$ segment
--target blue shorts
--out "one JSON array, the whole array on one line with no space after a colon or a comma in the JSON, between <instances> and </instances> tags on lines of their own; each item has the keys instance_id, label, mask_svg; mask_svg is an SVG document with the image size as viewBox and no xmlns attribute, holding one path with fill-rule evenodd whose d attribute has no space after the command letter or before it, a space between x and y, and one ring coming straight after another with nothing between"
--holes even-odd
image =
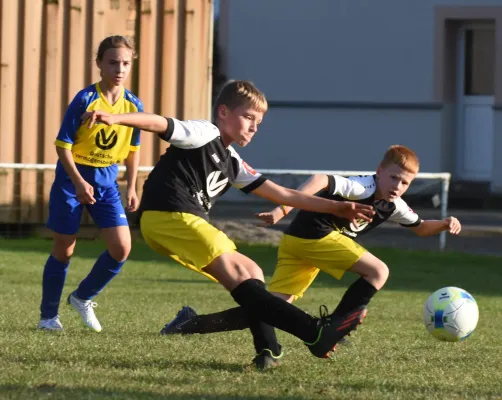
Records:
<instances>
[{"instance_id":1,"label":"blue shorts","mask_svg":"<svg viewBox=\"0 0 502 400\"><path fill-rule=\"evenodd\" d=\"M56 233L72 235L77 233L80 226L83 208L86 207L94 221L100 228L108 228L120 226L129 226L124 208L122 204L118 184L108 187L94 187L94 196L96 203L92 205L83 205L77 200L75 188L70 181L61 182L55 181L51 189L49 204L49 217L47 223L47 227Z\"/></svg>"}]
</instances>

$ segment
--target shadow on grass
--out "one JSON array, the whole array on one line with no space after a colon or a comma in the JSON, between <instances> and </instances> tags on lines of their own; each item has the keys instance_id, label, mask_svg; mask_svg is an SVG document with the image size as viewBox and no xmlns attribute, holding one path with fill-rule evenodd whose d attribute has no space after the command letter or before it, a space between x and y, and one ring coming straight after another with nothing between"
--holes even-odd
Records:
<instances>
[{"instance_id":1,"label":"shadow on grass","mask_svg":"<svg viewBox=\"0 0 502 400\"><path fill-rule=\"evenodd\" d=\"M418 394L422 398L469 399L473 398L496 399L500 399L502 395L502 391L487 389L483 390L478 386L466 390L465 388L454 390L450 386L444 387L437 385L429 385L425 386L387 383L376 384L372 382L363 382L352 384L348 384L341 382L337 382L335 387L322 389L318 392L321 396L327 392L336 390L348 397L347 393L356 393L360 392L367 393L391 394L396 398L417 398Z\"/></svg>"},{"instance_id":2,"label":"shadow on grass","mask_svg":"<svg viewBox=\"0 0 502 400\"><path fill-rule=\"evenodd\" d=\"M94 389L81 387L73 388L61 387L56 384L44 384L29 386L25 386L21 384L5 384L0 386L1 398L20 399L42 399L46 398L57 399L162 399L168 398L176 400L197 399L215 400L248 399L252 400L256 399L299 400L305 400L313 397L291 396L286 394L270 396L264 395L218 395L202 393L196 394L156 393L147 391ZM424 398L435 397L442 394L447 397L460 399L471 398L500 398L502 392L488 389L482 391L478 386L471 391L461 390L455 390L433 386L425 388L420 386L410 385L398 385L390 383L374 384L367 382L362 382L357 384L351 384L337 383L336 390L340 398L349 398L359 393L377 392L381 394L391 394L405 398L417 398L417 394L421 394ZM315 397L331 398L335 388L326 387L316 390Z\"/></svg>"},{"instance_id":3,"label":"shadow on grass","mask_svg":"<svg viewBox=\"0 0 502 400\"><path fill-rule=\"evenodd\" d=\"M390 270L390 277L384 290L415 291L431 292L445 286L455 286L463 288L473 294L494 295L499 296L502 282L502 257L486 256L449 252L442 253L429 251L414 251L394 249L377 248L370 251L387 264ZM252 259L263 269L268 281L273 273L277 259L277 248L264 245L239 245L238 250ZM51 248L51 241L44 239L0 239L0 250L11 251L22 253L30 252L48 254ZM128 260L140 262L176 265L170 258L158 254L149 248L143 240L135 240ZM75 257L90 259L94 261L105 248L104 243L100 240L81 240L77 242ZM313 283L312 287L332 288L346 287L358 276L348 273L340 282L325 273L321 272ZM166 282L183 284L198 283L207 283L206 279L197 279L194 275L194 280L174 279L167 279Z\"/></svg>"},{"instance_id":4,"label":"shadow on grass","mask_svg":"<svg viewBox=\"0 0 502 400\"><path fill-rule=\"evenodd\" d=\"M194 399L217 400L246 399L254 400L255 399L278 399L276 396L267 396L259 395L255 396L243 395L228 395L198 394L183 394L169 393L163 394L145 391L127 391L99 389L85 388L71 388L61 387L54 384L45 384L34 386L26 386L19 384L5 384L0 386L0 391L2 394L2 398L13 399L43 399L47 398L54 399L132 399L136 400L151 399L162 399L183 400ZM292 400L307 400L309 397L291 396L281 396L279 399Z\"/></svg>"}]
</instances>

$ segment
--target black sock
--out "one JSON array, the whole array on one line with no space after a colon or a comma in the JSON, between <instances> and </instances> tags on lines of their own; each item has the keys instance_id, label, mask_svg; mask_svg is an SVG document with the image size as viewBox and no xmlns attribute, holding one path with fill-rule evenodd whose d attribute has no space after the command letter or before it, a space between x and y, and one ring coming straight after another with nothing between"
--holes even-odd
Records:
<instances>
[{"instance_id":1,"label":"black sock","mask_svg":"<svg viewBox=\"0 0 502 400\"><path fill-rule=\"evenodd\" d=\"M234 308L215 313L203 315L198 315L182 326L182 332L185 334L204 334L238 330L250 328L250 321L248 313L241 307Z\"/></svg>"},{"instance_id":2,"label":"black sock","mask_svg":"<svg viewBox=\"0 0 502 400\"><path fill-rule=\"evenodd\" d=\"M278 344L274 328L258 319L248 312L242 307L238 307L211 314L198 315L183 325L181 328L183 334L205 334L250 329L253 338L256 354L260 353L264 349L269 349L276 355L281 354L281 346Z\"/></svg>"},{"instance_id":3,"label":"black sock","mask_svg":"<svg viewBox=\"0 0 502 400\"><path fill-rule=\"evenodd\" d=\"M362 277L356 281L348 288L337 307L333 313L333 315L338 316L342 316L354 309L358 307L363 305L367 305L378 290L370 283Z\"/></svg>"},{"instance_id":4,"label":"black sock","mask_svg":"<svg viewBox=\"0 0 502 400\"><path fill-rule=\"evenodd\" d=\"M197 315L181 327L183 334L205 334L229 331L241 330L249 328L252 334L256 353L259 354L262 350L267 349L271 350L276 355L281 354L281 347L278 342L274 328L258 319L253 314L248 312L241 306L215 313L203 315ZM259 280L260 286L265 290L265 284Z\"/></svg>"},{"instance_id":5,"label":"black sock","mask_svg":"<svg viewBox=\"0 0 502 400\"><path fill-rule=\"evenodd\" d=\"M316 340L318 335L317 320L303 311L270 293L262 287L262 282L255 279L248 279L236 287L231 293L235 301L257 318L268 324L287 332L297 337L306 342L312 342Z\"/></svg>"},{"instance_id":6,"label":"black sock","mask_svg":"<svg viewBox=\"0 0 502 400\"><path fill-rule=\"evenodd\" d=\"M267 324L254 316L253 313L248 313L248 317L250 330L252 335L256 353L257 354L261 353L264 349L268 349L272 351L275 355L279 355L281 352L281 346L279 345L274 327ZM265 290L265 283L257 280L257 284Z\"/></svg>"}]
</instances>

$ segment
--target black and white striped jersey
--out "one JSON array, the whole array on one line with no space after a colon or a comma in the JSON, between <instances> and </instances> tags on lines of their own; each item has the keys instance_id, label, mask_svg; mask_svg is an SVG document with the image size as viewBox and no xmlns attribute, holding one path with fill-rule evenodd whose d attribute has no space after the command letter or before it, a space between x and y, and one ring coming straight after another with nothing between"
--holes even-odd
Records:
<instances>
[{"instance_id":1,"label":"black and white striped jersey","mask_svg":"<svg viewBox=\"0 0 502 400\"><path fill-rule=\"evenodd\" d=\"M210 122L201 120L181 121L169 117L167 131L159 136L171 145L157 163L145 182L140 207L141 211L167 211L191 213L206 219L209 211L217 198L223 194L232 186L248 193L259 187L266 179L245 163L231 146L226 148L221 139L219 129Z\"/></svg>"},{"instance_id":2,"label":"black and white striped jersey","mask_svg":"<svg viewBox=\"0 0 502 400\"><path fill-rule=\"evenodd\" d=\"M406 203L403 199L399 198L392 202L381 200L375 200L376 183L374 175L349 177L335 176L329 175L329 188L318 193L317 196L328 199L341 201L348 200L364 204L372 204L376 213L371 223L360 221L357 228L349 221L331 214L316 213L300 210L284 233L304 239L319 239L336 230L349 237L353 238L366 233L377 226L388 220L398 223L406 227L418 226L422 221L419 217Z\"/></svg>"}]
</instances>

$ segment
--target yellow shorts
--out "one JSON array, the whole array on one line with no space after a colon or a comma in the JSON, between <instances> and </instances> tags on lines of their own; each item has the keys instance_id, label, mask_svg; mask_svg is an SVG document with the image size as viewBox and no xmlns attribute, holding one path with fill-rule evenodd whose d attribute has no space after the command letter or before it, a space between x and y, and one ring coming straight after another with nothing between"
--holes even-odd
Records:
<instances>
[{"instance_id":1,"label":"yellow shorts","mask_svg":"<svg viewBox=\"0 0 502 400\"><path fill-rule=\"evenodd\" d=\"M144 211L141 216L140 225L142 236L149 246L156 252L170 257L186 267L200 273L212 280L217 281L214 277L204 272L203 268L209 264L216 258L225 253L233 253L236 249L235 244L221 231L202 218L188 213L156 211Z\"/></svg>"},{"instance_id":2,"label":"yellow shorts","mask_svg":"<svg viewBox=\"0 0 502 400\"><path fill-rule=\"evenodd\" d=\"M331 275L337 279L341 279L346 271L354 265L367 250L341 233L335 231L320 239L303 239L285 234L281 240L278 252L278 262L272 278L268 286L269 292L277 292L296 296L295 300L302 296L321 270Z\"/></svg>"}]
</instances>

